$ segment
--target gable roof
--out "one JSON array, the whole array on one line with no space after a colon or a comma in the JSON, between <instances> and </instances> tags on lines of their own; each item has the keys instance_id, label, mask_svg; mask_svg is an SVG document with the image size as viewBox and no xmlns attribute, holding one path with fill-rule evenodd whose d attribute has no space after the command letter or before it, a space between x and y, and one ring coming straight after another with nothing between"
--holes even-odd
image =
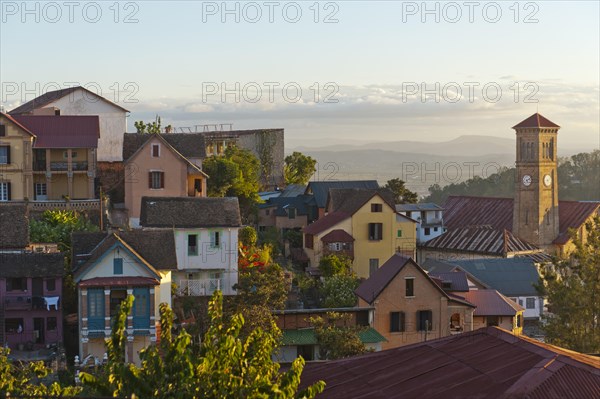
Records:
<instances>
[{"instance_id":1,"label":"gable roof","mask_svg":"<svg viewBox=\"0 0 600 399\"><path fill-rule=\"evenodd\" d=\"M21 249L26 247L29 243L29 217L28 208L25 203L16 203L7 202L3 203L0 203L0 249Z\"/></svg>"},{"instance_id":2,"label":"gable roof","mask_svg":"<svg viewBox=\"0 0 600 399\"><path fill-rule=\"evenodd\" d=\"M477 306L473 314L475 316L515 316L517 312L525 310L524 308L506 297L496 290L494 289L478 289L459 294L470 302Z\"/></svg>"},{"instance_id":3,"label":"gable roof","mask_svg":"<svg viewBox=\"0 0 600 399\"><path fill-rule=\"evenodd\" d=\"M522 128L536 128L540 127L553 128L560 128L560 126L549 120L540 114L536 113L529 117L519 123L513 127L513 129Z\"/></svg>"},{"instance_id":4,"label":"gable roof","mask_svg":"<svg viewBox=\"0 0 600 399\"><path fill-rule=\"evenodd\" d=\"M533 285L539 283L539 273L534 263L531 259L523 258L498 258L493 259L458 260L450 262L454 265L458 266L463 270L470 274L490 287L499 291L503 294L509 296L537 296L539 295Z\"/></svg>"},{"instance_id":5,"label":"gable roof","mask_svg":"<svg viewBox=\"0 0 600 399\"><path fill-rule=\"evenodd\" d=\"M394 200L393 193L386 189L373 189L351 188L331 188L329 192L325 207L328 212L332 212L339 211L353 214L357 211L375 196L379 196L395 213L396 211Z\"/></svg>"},{"instance_id":6,"label":"gable roof","mask_svg":"<svg viewBox=\"0 0 600 399\"><path fill-rule=\"evenodd\" d=\"M26 127L16 120L9 114L0 112L0 115L8 120L19 128L27 133L32 136L35 137L35 134L32 132Z\"/></svg>"},{"instance_id":7,"label":"gable roof","mask_svg":"<svg viewBox=\"0 0 600 399\"><path fill-rule=\"evenodd\" d=\"M487 225L499 230L513 231L513 198L462 196L449 196L443 206L444 210L444 225L450 230L462 227ZM568 229L573 228L578 229L590 216L600 211L600 201L559 201L559 235L553 242L561 246L569 241Z\"/></svg>"},{"instance_id":8,"label":"gable roof","mask_svg":"<svg viewBox=\"0 0 600 399\"><path fill-rule=\"evenodd\" d=\"M276 207L275 214L277 216L284 217L288 217L287 208L292 207L296 209L296 214L302 216L308 214L307 201L310 197L310 196L302 194L297 196L289 197L280 196L267 199L265 203L259 204L258 207L262 209Z\"/></svg>"},{"instance_id":9,"label":"gable roof","mask_svg":"<svg viewBox=\"0 0 600 399\"><path fill-rule=\"evenodd\" d=\"M51 254L42 253L20 252L22 253L0 253L0 278L37 277L62 277L64 273L64 253L49 253Z\"/></svg>"},{"instance_id":10,"label":"gable roof","mask_svg":"<svg viewBox=\"0 0 600 399\"><path fill-rule=\"evenodd\" d=\"M439 279L441 283L450 283L450 288L446 289L442 286L442 289L449 291L461 292L465 292L469 291L469 287L467 279L467 274L462 271L453 271L449 272L445 272L429 273L430 277L434 277Z\"/></svg>"},{"instance_id":11,"label":"gable roof","mask_svg":"<svg viewBox=\"0 0 600 399\"><path fill-rule=\"evenodd\" d=\"M353 242L356 240L348 233L342 229L336 229L331 231L320 239L325 243L329 243L340 242L344 243L349 242Z\"/></svg>"},{"instance_id":12,"label":"gable roof","mask_svg":"<svg viewBox=\"0 0 600 399\"><path fill-rule=\"evenodd\" d=\"M396 204L396 210L399 212L424 211L430 211L443 210L443 208L438 205L434 203L419 203L415 204Z\"/></svg>"},{"instance_id":13,"label":"gable roof","mask_svg":"<svg viewBox=\"0 0 600 399\"><path fill-rule=\"evenodd\" d=\"M33 148L97 148L100 135L99 120L99 116L45 116L23 115L15 115L14 119L20 123L36 135Z\"/></svg>"},{"instance_id":14,"label":"gable roof","mask_svg":"<svg viewBox=\"0 0 600 399\"><path fill-rule=\"evenodd\" d=\"M125 162L127 161L146 144L147 141L153 137L159 137L185 158L190 159L195 158L202 159L206 158L206 148L204 136L198 133L181 133L159 134L151 134L125 133L123 144L123 158Z\"/></svg>"},{"instance_id":15,"label":"gable roof","mask_svg":"<svg viewBox=\"0 0 600 399\"><path fill-rule=\"evenodd\" d=\"M222 198L210 197L142 197L141 206L140 225L147 227L193 228L212 227L242 227L238 197L226 197Z\"/></svg>"},{"instance_id":16,"label":"gable roof","mask_svg":"<svg viewBox=\"0 0 600 399\"><path fill-rule=\"evenodd\" d=\"M310 194L314 195L318 208L325 208L329 190L335 188L347 188L378 189L380 184L375 180L364 180L360 181L331 181L313 182L309 182L306 188L305 194Z\"/></svg>"},{"instance_id":17,"label":"gable roof","mask_svg":"<svg viewBox=\"0 0 600 399\"><path fill-rule=\"evenodd\" d=\"M351 217L351 215L347 213L343 212L332 212L304 227L302 231L306 234L316 235L330 228L347 219Z\"/></svg>"},{"instance_id":18,"label":"gable roof","mask_svg":"<svg viewBox=\"0 0 600 399\"><path fill-rule=\"evenodd\" d=\"M488 327L473 331L359 356L332 361L307 363L302 374L300 389L321 380L326 382L325 391L318 396L325 399L392 399L415 398L443 399L450 398L476 398L499 399L517 398L546 399L550 398L575 399L596 397L600 387L600 359L535 341L523 335L516 335L496 327Z\"/></svg>"},{"instance_id":19,"label":"gable roof","mask_svg":"<svg viewBox=\"0 0 600 399\"><path fill-rule=\"evenodd\" d=\"M117 232L106 234L98 241L100 237L98 233L77 232L72 234L73 252L72 261L74 273L76 278L80 276L108 251L116 245L121 245L128 249L156 274L158 270L177 270L177 265L173 230L168 229L160 230L141 230L137 229L126 232Z\"/></svg>"},{"instance_id":20,"label":"gable roof","mask_svg":"<svg viewBox=\"0 0 600 399\"><path fill-rule=\"evenodd\" d=\"M48 92L33 99L8 112L12 115L26 114L31 112L36 109L41 108L74 92L80 89L92 94L98 97L104 101L126 112L130 112L130 111L85 88L81 86L72 87Z\"/></svg>"}]
</instances>

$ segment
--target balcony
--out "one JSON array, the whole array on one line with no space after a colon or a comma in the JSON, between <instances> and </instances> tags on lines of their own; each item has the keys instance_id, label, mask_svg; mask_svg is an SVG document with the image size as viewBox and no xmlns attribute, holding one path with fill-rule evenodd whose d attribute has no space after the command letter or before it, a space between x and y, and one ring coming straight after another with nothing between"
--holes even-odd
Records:
<instances>
[{"instance_id":1,"label":"balcony","mask_svg":"<svg viewBox=\"0 0 600 399\"><path fill-rule=\"evenodd\" d=\"M6 296L4 299L5 311L20 310L27 311L34 310L59 310L59 296L52 297L48 297L24 295L17 295L15 296Z\"/></svg>"},{"instance_id":2,"label":"balcony","mask_svg":"<svg viewBox=\"0 0 600 399\"><path fill-rule=\"evenodd\" d=\"M61 162L52 162L50 163L51 171L67 171L68 169L68 162L64 161L59 161ZM87 171L88 169L88 163L87 161L84 161L80 162L72 162L72 170L75 171Z\"/></svg>"},{"instance_id":3,"label":"balcony","mask_svg":"<svg viewBox=\"0 0 600 399\"><path fill-rule=\"evenodd\" d=\"M221 279L190 279L188 280L180 280L176 282L177 286L177 295L182 296L209 296L213 294L216 290L221 290Z\"/></svg>"},{"instance_id":4,"label":"balcony","mask_svg":"<svg viewBox=\"0 0 600 399\"><path fill-rule=\"evenodd\" d=\"M90 200L58 200L36 201L30 201L28 204L32 210L52 210L56 209L75 210L81 211L96 210L100 209L100 199L92 199Z\"/></svg>"}]
</instances>

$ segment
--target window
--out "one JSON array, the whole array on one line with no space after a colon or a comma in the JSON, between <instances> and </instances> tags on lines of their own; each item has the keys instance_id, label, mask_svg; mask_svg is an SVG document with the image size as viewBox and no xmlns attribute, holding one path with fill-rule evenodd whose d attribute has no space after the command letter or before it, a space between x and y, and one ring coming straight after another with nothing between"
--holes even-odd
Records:
<instances>
[{"instance_id":1,"label":"window","mask_svg":"<svg viewBox=\"0 0 600 399\"><path fill-rule=\"evenodd\" d=\"M369 240L373 241L377 240L382 240L382 223L369 223L368 228L369 226L369 232L368 230L369 236Z\"/></svg>"},{"instance_id":2,"label":"window","mask_svg":"<svg viewBox=\"0 0 600 399\"><path fill-rule=\"evenodd\" d=\"M434 227L434 232L438 232L439 227L438 229L438 227Z\"/></svg>"},{"instance_id":3,"label":"window","mask_svg":"<svg viewBox=\"0 0 600 399\"><path fill-rule=\"evenodd\" d=\"M55 291L56 289L56 279L47 279L46 282L46 290L49 291Z\"/></svg>"},{"instance_id":4,"label":"window","mask_svg":"<svg viewBox=\"0 0 600 399\"><path fill-rule=\"evenodd\" d=\"M72 159L77 158L78 154L77 155L77 151L72 151L71 153L71 157ZM63 153L63 157L64 159L68 159L68 151L64 151Z\"/></svg>"},{"instance_id":5,"label":"window","mask_svg":"<svg viewBox=\"0 0 600 399\"><path fill-rule=\"evenodd\" d=\"M44 197L47 196L47 187L46 183L35 183L35 188L34 186L36 199L40 197Z\"/></svg>"},{"instance_id":6,"label":"window","mask_svg":"<svg viewBox=\"0 0 600 399\"><path fill-rule=\"evenodd\" d=\"M150 326L150 293L148 288L144 287L134 288L133 293L135 299L133 309L133 325L134 329L148 329Z\"/></svg>"},{"instance_id":7,"label":"window","mask_svg":"<svg viewBox=\"0 0 600 399\"><path fill-rule=\"evenodd\" d=\"M5 331L8 333L22 333L23 331L23 319L21 318L6 318L5 321Z\"/></svg>"},{"instance_id":8,"label":"window","mask_svg":"<svg viewBox=\"0 0 600 399\"><path fill-rule=\"evenodd\" d=\"M163 189L164 187L164 172L158 171L153 171L149 172L149 188L152 189Z\"/></svg>"},{"instance_id":9,"label":"window","mask_svg":"<svg viewBox=\"0 0 600 399\"><path fill-rule=\"evenodd\" d=\"M152 157L159 157L160 155L160 145L158 144L152 144Z\"/></svg>"},{"instance_id":10,"label":"window","mask_svg":"<svg viewBox=\"0 0 600 399\"><path fill-rule=\"evenodd\" d=\"M202 193L202 179L194 179L194 189L195 193Z\"/></svg>"},{"instance_id":11,"label":"window","mask_svg":"<svg viewBox=\"0 0 600 399\"><path fill-rule=\"evenodd\" d=\"M7 278L6 281L7 287L7 291L27 291L27 280L26 278L22 278L18 277L20 278Z\"/></svg>"},{"instance_id":12,"label":"window","mask_svg":"<svg viewBox=\"0 0 600 399\"><path fill-rule=\"evenodd\" d=\"M371 276L378 270L379 266L379 259L377 258L371 258L373 259L369 259L369 276Z\"/></svg>"},{"instance_id":13,"label":"window","mask_svg":"<svg viewBox=\"0 0 600 399\"><path fill-rule=\"evenodd\" d=\"M127 292L126 289L113 289L110 293L110 317L118 316L118 312L121 302L125 300L127 296Z\"/></svg>"},{"instance_id":14,"label":"window","mask_svg":"<svg viewBox=\"0 0 600 399\"><path fill-rule=\"evenodd\" d=\"M210 237L211 241L210 240L210 245L212 248L216 248L220 247L220 232L218 231L214 231L210 233Z\"/></svg>"},{"instance_id":15,"label":"window","mask_svg":"<svg viewBox=\"0 0 600 399\"><path fill-rule=\"evenodd\" d=\"M57 328L57 318L55 317L48 317L46 320L47 330L52 331L56 330Z\"/></svg>"},{"instance_id":16,"label":"window","mask_svg":"<svg viewBox=\"0 0 600 399\"><path fill-rule=\"evenodd\" d=\"M0 164L10 164L10 147L8 146L0 146Z\"/></svg>"},{"instance_id":17,"label":"window","mask_svg":"<svg viewBox=\"0 0 600 399\"><path fill-rule=\"evenodd\" d=\"M2 124L0 124L0 137L2 137L6 136L6 126Z\"/></svg>"},{"instance_id":18,"label":"window","mask_svg":"<svg viewBox=\"0 0 600 399\"><path fill-rule=\"evenodd\" d=\"M424 231L424 235L426 235L426 236L430 235L431 231L430 233L430 228L425 228Z\"/></svg>"},{"instance_id":19,"label":"window","mask_svg":"<svg viewBox=\"0 0 600 399\"><path fill-rule=\"evenodd\" d=\"M372 204L371 205L371 212L382 212L383 206L383 205L378 203L374 203Z\"/></svg>"},{"instance_id":20,"label":"window","mask_svg":"<svg viewBox=\"0 0 600 399\"><path fill-rule=\"evenodd\" d=\"M270 210L268 209L265 210L265 215L268 216L270 215Z\"/></svg>"},{"instance_id":21,"label":"window","mask_svg":"<svg viewBox=\"0 0 600 399\"><path fill-rule=\"evenodd\" d=\"M314 236L311 234L305 234L305 247L311 249L314 247Z\"/></svg>"},{"instance_id":22,"label":"window","mask_svg":"<svg viewBox=\"0 0 600 399\"><path fill-rule=\"evenodd\" d=\"M413 297L414 295L414 278L406 278L405 281L405 296L408 297Z\"/></svg>"},{"instance_id":23,"label":"window","mask_svg":"<svg viewBox=\"0 0 600 399\"><path fill-rule=\"evenodd\" d=\"M0 182L0 201L9 201L11 198L10 191L10 183L8 182Z\"/></svg>"},{"instance_id":24,"label":"window","mask_svg":"<svg viewBox=\"0 0 600 399\"><path fill-rule=\"evenodd\" d=\"M403 312L390 312L390 332L404 332L405 330L405 313Z\"/></svg>"},{"instance_id":25,"label":"window","mask_svg":"<svg viewBox=\"0 0 600 399\"><path fill-rule=\"evenodd\" d=\"M521 327L523 323L522 322L522 315L520 314L516 316L516 323L518 328L520 328Z\"/></svg>"},{"instance_id":26,"label":"window","mask_svg":"<svg viewBox=\"0 0 600 399\"><path fill-rule=\"evenodd\" d=\"M122 275L123 273L123 258L114 258L113 261L113 274L116 275Z\"/></svg>"},{"instance_id":27,"label":"window","mask_svg":"<svg viewBox=\"0 0 600 399\"><path fill-rule=\"evenodd\" d=\"M417 315L418 331L431 331L432 329L432 311L430 310L420 310L422 311L417 311Z\"/></svg>"},{"instance_id":28,"label":"window","mask_svg":"<svg viewBox=\"0 0 600 399\"><path fill-rule=\"evenodd\" d=\"M54 114L56 116L60 116L61 114L61 113L60 109L55 109Z\"/></svg>"},{"instance_id":29,"label":"window","mask_svg":"<svg viewBox=\"0 0 600 399\"><path fill-rule=\"evenodd\" d=\"M88 328L91 330L103 330L105 326L105 322L104 320L105 314L104 307L105 301L104 294L104 290L95 288L96 289L89 289L87 294L88 306Z\"/></svg>"},{"instance_id":30,"label":"window","mask_svg":"<svg viewBox=\"0 0 600 399\"><path fill-rule=\"evenodd\" d=\"M291 219L295 219L296 215L296 210L297 209L289 207L291 208L288 208L288 218Z\"/></svg>"},{"instance_id":31,"label":"window","mask_svg":"<svg viewBox=\"0 0 600 399\"><path fill-rule=\"evenodd\" d=\"M518 302L520 306L523 306L523 300L521 299L519 299Z\"/></svg>"},{"instance_id":32,"label":"window","mask_svg":"<svg viewBox=\"0 0 600 399\"><path fill-rule=\"evenodd\" d=\"M198 254L198 235L196 234L192 234L188 235L188 255L191 256L197 256Z\"/></svg>"},{"instance_id":33,"label":"window","mask_svg":"<svg viewBox=\"0 0 600 399\"><path fill-rule=\"evenodd\" d=\"M397 237L400 238L402 237L402 231L403 230L399 229L397 231Z\"/></svg>"},{"instance_id":34,"label":"window","mask_svg":"<svg viewBox=\"0 0 600 399\"><path fill-rule=\"evenodd\" d=\"M335 243L330 243L329 245L329 249L332 251L338 252L342 250L343 246L342 243L337 242Z\"/></svg>"},{"instance_id":35,"label":"window","mask_svg":"<svg viewBox=\"0 0 600 399\"><path fill-rule=\"evenodd\" d=\"M498 316L487 316L486 319L487 326L498 326L499 324L499 320Z\"/></svg>"},{"instance_id":36,"label":"window","mask_svg":"<svg viewBox=\"0 0 600 399\"><path fill-rule=\"evenodd\" d=\"M455 313L451 315L450 322L450 326L451 330L455 330L455 331L461 328L461 318L459 313Z\"/></svg>"},{"instance_id":37,"label":"window","mask_svg":"<svg viewBox=\"0 0 600 399\"><path fill-rule=\"evenodd\" d=\"M526 298L526 309L535 309L535 298Z\"/></svg>"}]
</instances>

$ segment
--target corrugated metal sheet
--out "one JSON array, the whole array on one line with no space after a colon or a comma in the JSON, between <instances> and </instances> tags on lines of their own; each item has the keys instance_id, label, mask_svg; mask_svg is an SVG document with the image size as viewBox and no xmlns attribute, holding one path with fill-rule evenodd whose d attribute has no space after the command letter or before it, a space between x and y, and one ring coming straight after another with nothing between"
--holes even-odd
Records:
<instances>
[{"instance_id":1,"label":"corrugated metal sheet","mask_svg":"<svg viewBox=\"0 0 600 399\"><path fill-rule=\"evenodd\" d=\"M506 297L494 289L478 289L459 294L470 302L477 306L473 314L475 316L515 316L518 311L524 310L524 308Z\"/></svg>"},{"instance_id":2,"label":"corrugated metal sheet","mask_svg":"<svg viewBox=\"0 0 600 399\"><path fill-rule=\"evenodd\" d=\"M559 218L560 232L558 237L553 242L557 244L564 244L569 241L568 228L578 228L593 214L599 212L600 206L600 202L584 201L559 201Z\"/></svg>"},{"instance_id":3,"label":"corrugated metal sheet","mask_svg":"<svg viewBox=\"0 0 600 399\"><path fill-rule=\"evenodd\" d=\"M318 234L333 226L350 217L351 215L344 212L332 212L319 219L305 227L304 226L303 232L307 234Z\"/></svg>"},{"instance_id":4,"label":"corrugated metal sheet","mask_svg":"<svg viewBox=\"0 0 600 399\"><path fill-rule=\"evenodd\" d=\"M303 373L301 386L304 387L319 380L324 380L327 384L320 398L378 398L385 399L426 398L430 399L469 398L495 399L504 398L548 398L544 394L554 389L561 394L560 398L575 399L598 397L600 387L600 360L540 343L523 336L515 336L494 326L467 333L351 358L333 361L307 364ZM531 378L541 370L546 373L546 378ZM553 367L540 369L540 365L552 363Z\"/></svg>"},{"instance_id":5,"label":"corrugated metal sheet","mask_svg":"<svg viewBox=\"0 0 600 399\"><path fill-rule=\"evenodd\" d=\"M434 273L436 272L429 273L431 277L435 277L439 279L443 283L450 283L450 287L447 291L460 291L465 292L469 290L468 282L466 273L461 271L456 271L452 272L442 272Z\"/></svg>"},{"instance_id":6,"label":"corrugated metal sheet","mask_svg":"<svg viewBox=\"0 0 600 399\"><path fill-rule=\"evenodd\" d=\"M97 148L100 135L98 116L31 116L15 115L13 118L23 125L37 136L34 142L34 148Z\"/></svg>"}]
</instances>

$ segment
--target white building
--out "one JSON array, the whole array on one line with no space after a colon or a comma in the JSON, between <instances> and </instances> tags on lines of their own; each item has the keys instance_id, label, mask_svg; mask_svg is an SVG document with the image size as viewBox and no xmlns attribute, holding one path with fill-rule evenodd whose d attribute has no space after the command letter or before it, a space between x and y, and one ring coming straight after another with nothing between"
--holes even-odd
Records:
<instances>
[{"instance_id":1,"label":"white building","mask_svg":"<svg viewBox=\"0 0 600 399\"><path fill-rule=\"evenodd\" d=\"M109 162L122 161L123 136L126 131L128 110L91 91L80 86L48 92L10 111L9 115L87 115L99 117L100 138L98 142L97 157L98 162Z\"/></svg>"},{"instance_id":2,"label":"white building","mask_svg":"<svg viewBox=\"0 0 600 399\"><path fill-rule=\"evenodd\" d=\"M443 208L433 203L421 203L417 204L396 204L396 211L416 221L417 222L416 229L417 233L416 238L418 244L426 242L443 234L446 230L443 221Z\"/></svg>"}]
</instances>

